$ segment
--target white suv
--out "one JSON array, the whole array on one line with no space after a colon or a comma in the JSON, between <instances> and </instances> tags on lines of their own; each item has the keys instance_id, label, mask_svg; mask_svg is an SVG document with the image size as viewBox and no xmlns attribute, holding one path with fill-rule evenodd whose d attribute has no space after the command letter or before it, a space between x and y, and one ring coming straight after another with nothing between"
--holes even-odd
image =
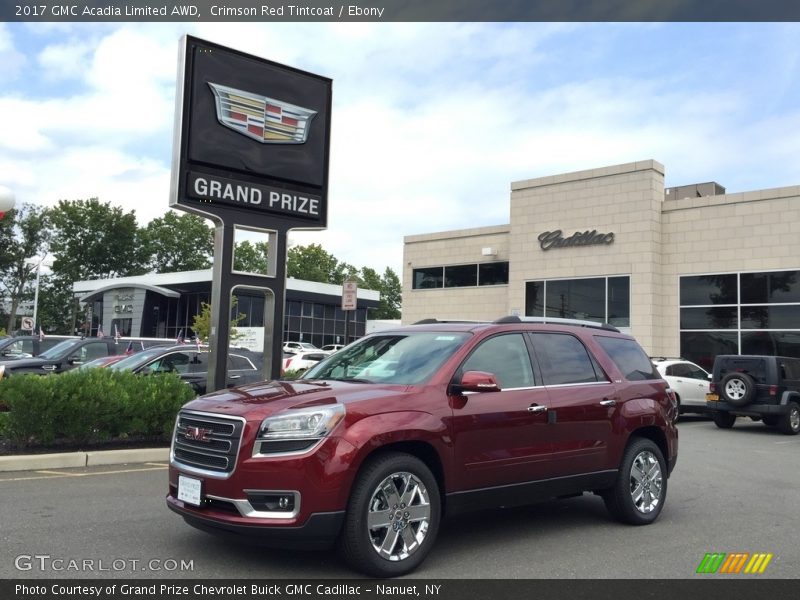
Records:
<instances>
[{"instance_id":1,"label":"white suv","mask_svg":"<svg viewBox=\"0 0 800 600\"><path fill-rule=\"evenodd\" d=\"M698 413L703 414L707 413L706 402L706 395L709 391L710 378L708 372L696 364L681 358L651 358L658 372L676 394L679 405L679 413Z\"/></svg>"}]
</instances>

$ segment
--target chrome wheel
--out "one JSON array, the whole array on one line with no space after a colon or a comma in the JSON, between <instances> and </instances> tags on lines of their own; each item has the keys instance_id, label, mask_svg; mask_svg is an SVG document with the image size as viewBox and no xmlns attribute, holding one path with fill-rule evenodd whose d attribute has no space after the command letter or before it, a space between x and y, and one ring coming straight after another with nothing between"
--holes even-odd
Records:
<instances>
[{"instance_id":1,"label":"chrome wheel","mask_svg":"<svg viewBox=\"0 0 800 600\"><path fill-rule=\"evenodd\" d=\"M725 392L729 399L736 401L742 399L746 393L745 383L740 379L730 379L725 385Z\"/></svg>"},{"instance_id":2,"label":"chrome wheel","mask_svg":"<svg viewBox=\"0 0 800 600\"><path fill-rule=\"evenodd\" d=\"M663 476L659 461L655 455L647 449L637 454L632 463L630 473L630 491L631 499L636 510L643 514L650 513L658 508L661 501L663 482Z\"/></svg>"},{"instance_id":3,"label":"chrome wheel","mask_svg":"<svg viewBox=\"0 0 800 600\"><path fill-rule=\"evenodd\" d=\"M386 477L373 491L368 504L367 525L373 549L381 558L391 561L403 561L420 549L427 535L431 520L431 505L428 491L422 481L411 472L396 472Z\"/></svg>"},{"instance_id":4,"label":"chrome wheel","mask_svg":"<svg viewBox=\"0 0 800 600\"><path fill-rule=\"evenodd\" d=\"M792 431L800 431L800 410L796 405L790 410L789 417L789 426Z\"/></svg>"}]
</instances>

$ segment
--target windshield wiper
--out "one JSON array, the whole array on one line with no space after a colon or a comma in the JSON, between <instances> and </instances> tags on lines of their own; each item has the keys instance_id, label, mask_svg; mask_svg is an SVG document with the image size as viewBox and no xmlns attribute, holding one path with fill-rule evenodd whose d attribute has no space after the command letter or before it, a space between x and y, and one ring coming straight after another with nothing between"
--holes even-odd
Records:
<instances>
[{"instance_id":1,"label":"windshield wiper","mask_svg":"<svg viewBox=\"0 0 800 600\"><path fill-rule=\"evenodd\" d=\"M325 378L320 378L329 380L338 381L357 383L373 383L375 381L361 378L344 378L329 377Z\"/></svg>"}]
</instances>

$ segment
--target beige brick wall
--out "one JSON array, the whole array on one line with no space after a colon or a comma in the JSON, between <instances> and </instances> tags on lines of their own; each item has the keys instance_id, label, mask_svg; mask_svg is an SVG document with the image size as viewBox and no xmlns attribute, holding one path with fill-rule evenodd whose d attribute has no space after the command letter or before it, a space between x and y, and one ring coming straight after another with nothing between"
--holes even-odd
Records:
<instances>
[{"instance_id":1,"label":"beige brick wall","mask_svg":"<svg viewBox=\"0 0 800 600\"><path fill-rule=\"evenodd\" d=\"M405 237L404 251L402 323L407 324L426 318L481 320L492 320L507 314L508 285L465 288L430 289L412 290L413 269L422 267L509 261L508 242L508 226L504 225ZM484 256L481 251L485 248L491 248L496 251L496 256Z\"/></svg>"}]
</instances>

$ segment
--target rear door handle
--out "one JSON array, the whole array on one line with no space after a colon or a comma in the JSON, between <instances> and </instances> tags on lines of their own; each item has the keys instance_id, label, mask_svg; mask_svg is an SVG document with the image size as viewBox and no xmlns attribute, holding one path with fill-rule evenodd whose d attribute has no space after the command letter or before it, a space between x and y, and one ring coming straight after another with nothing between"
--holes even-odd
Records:
<instances>
[{"instance_id":1,"label":"rear door handle","mask_svg":"<svg viewBox=\"0 0 800 600\"><path fill-rule=\"evenodd\" d=\"M541 405L530 405L527 410L530 412L535 413L542 413L547 411L547 406Z\"/></svg>"},{"instance_id":2,"label":"rear door handle","mask_svg":"<svg viewBox=\"0 0 800 600\"><path fill-rule=\"evenodd\" d=\"M611 407L616 405L616 400L612 399L605 399L600 402L601 407L602 406Z\"/></svg>"}]
</instances>

